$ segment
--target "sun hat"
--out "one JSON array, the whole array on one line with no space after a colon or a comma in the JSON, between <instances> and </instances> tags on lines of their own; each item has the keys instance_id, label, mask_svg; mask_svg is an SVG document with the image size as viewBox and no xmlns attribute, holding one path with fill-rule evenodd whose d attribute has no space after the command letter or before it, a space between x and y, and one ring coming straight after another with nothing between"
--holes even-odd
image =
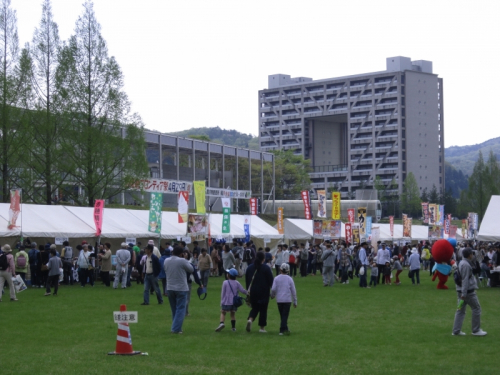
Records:
<instances>
[{"instance_id":1,"label":"sun hat","mask_svg":"<svg viewBox=\"0 0 500 375\"><path fill-rule=\"evenodd\" d=\"M2 247L2 251L8 253L12 252L12 250L10 246L10 245L7 244Z\"/></svg>"},{"instance_id":2,"label":"sun hat","mask_svg":"<svg viewBox=\"0 0 500 375\"><path fill-rule=\"evenodd\" d=\"M289 271L289 265L286 263L282 263L280 267L280 270L286 273L290 272Z\"/></svg>"}]
</instances>

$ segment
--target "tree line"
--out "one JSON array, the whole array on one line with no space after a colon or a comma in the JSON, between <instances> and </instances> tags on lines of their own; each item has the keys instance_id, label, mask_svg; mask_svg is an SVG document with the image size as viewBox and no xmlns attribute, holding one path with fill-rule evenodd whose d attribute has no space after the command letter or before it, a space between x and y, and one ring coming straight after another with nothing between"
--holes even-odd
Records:
<instances>
[{"instance_id":1,"label":"tree line","mask_svg":"<svg viewBox=\"0 0 500 375\"><path fill-rule=\"evenodd\" d=\"M115 58L109 55L107 45L101 34L101 27L96 18L91 0L83 3L83 11L75 24L74 34L66 41L60 41L57 24L54 20L50 0L43 0L41 20L33 35L32 41L21 48L18 40L16 11L12 9L10 0L1 0L0 9L0 125L1 129L0 160L1 197L3 202L8 202L10 188L23 188L23 202L29 202L50 204L61 199L74 201L78 204L92 206L95 199L107 199L125 190L134 179L147 176L146 145L141 118L130 110L130 102L123 88L123 74Z\"/></svg>"}]
</instances>

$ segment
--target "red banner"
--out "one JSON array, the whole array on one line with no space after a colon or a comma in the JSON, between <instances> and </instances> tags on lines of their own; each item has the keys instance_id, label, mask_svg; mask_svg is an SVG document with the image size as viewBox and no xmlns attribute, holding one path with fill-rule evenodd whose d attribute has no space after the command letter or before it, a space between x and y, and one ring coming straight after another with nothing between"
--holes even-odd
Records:
<instances>
[{"instance_id":1,"label":"red banner","mask_svg":"<svg viewBox=\"0 0 500 375\"><path fill-rule=\"evenodd\" d=\"M250 198L249 201L250 207L250 211L251 215L257 215L257 198Z\"/></svg>"},{"instance_id":2,"label":"red banner","mask_svg":"<svg viewBox=\"0 0 500 375\"><path fill-rule=\"evenodd\" d=\"M94 211L94 221L96 229L96 236L100 236L102 231L103 219L103 213L105 204L105 200L95 200Z\"/></svg>"},{"instance_id":3,"label":"red banner","mask_svg":"<svg viewBox=\"0 0 500 375\"><path fill-rule=\"evenodd\" d=\"M394 235L394 216L389 216L390 228L390 234L392 238Z\"/></svg>"},{"instance_id":4,"label":"red banner","mask_svg":"<svg viewBox=\"0 0 500 375\"><path fill-rule=\"evenodd\" d=\"M449 238L456 238L456 235L458 227L454 225L450 225L449 230Z\"/></svg>"},{"instance_id":5,"label":"red banner","mask_svg":"<svg viewBox=\"0 0 500 375\"><path fill-rule=\"evenodd\" d=\"M16 223L18 217L21 211L20 205L21 199L21 191L20 189L16 189L14 190L10 190L10 199L9 216L8 229L13 229L19 227Z\"/></svg>"},{"instance_id":6,"label":"red banner","mask_svg":"<svg viewBox=\"0 0 500 375\"><path fill-rule=\"evenodd\" d=\"M346 223L345 226L345 233L346 241L348 242L352 242L352 230L351 223Z\"/></svg>"},{"instance_id":7,"label":"red banner","mask_svg":"<svg viewBox=\"0 0 500 375\"><path fill-rule=\"evenodd\" d=\"M304 209L305 219L307 220L311 220L312 218L312 213L310 203L309 195L309 191L305 190L301 192L301 196L304 204Z\"/></svg>"},{"instance_id":8,"label":"red banner","mask_svg":"<svg viewBox=\"0 0 500 375\"><path fill-rule=\"evenodd\" d=\"M355 219L355 210L353 209L349 209L347 210L349 223L354 223Z\"/></svg>"},{"instance_id":9,"label":"red banner","mask_svg":"<svg viewBox=\"0 0 500 375\"><path fill-rule=\"evenodd\" d=\"M178 223L183 223L187 222L188 218L189 193L188 191L180 191L178 194Z\"/></svg>"},{"instance_id":10,"label":"red banner","mask_svg":"<svg viewBox=\"0 0 500 375\"><path fill-rule=\"evenodd\" d=\"M422 211L423 223L426 224L430 223L429 222L429 203L427 202L423 202L421 203Z\"/></svg>"}]
</instances>

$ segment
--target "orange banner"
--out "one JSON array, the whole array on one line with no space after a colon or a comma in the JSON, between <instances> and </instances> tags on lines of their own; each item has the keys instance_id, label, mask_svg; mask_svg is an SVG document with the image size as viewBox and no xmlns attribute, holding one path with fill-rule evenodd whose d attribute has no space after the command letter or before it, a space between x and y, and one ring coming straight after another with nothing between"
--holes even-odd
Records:
<instances>
[{"instance_id":1,"label":"orange banner","mask_svg":"<svg viewBox=\"0 0 500 375\"><path fill-rule=\"evenodd\" d=\"M278 210L278 216L277 227L279 234L284 234L284 212L283 207L279 207Z\"/></svg>"}]
</instances>

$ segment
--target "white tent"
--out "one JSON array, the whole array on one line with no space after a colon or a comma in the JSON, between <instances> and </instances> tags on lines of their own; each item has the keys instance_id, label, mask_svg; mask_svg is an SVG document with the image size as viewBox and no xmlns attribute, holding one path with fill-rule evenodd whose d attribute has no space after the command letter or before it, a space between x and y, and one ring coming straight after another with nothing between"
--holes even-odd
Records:
<instances>
[{"instance_id":1,"label":"white tent","mask_svg":"<svg viewBox=\"0 0 500 375\"><path fill-rule=\"evenodd\" d=\"M290 240L294 240L309 239L313 237L313 220L297 219L292 219L284 218L284 235L285 239Z\"/></svg>"},{"instance_id":2,"label":"white tent","mask_svg":"<svg viewBox=\"0 0 500 375\"><path fill-rule=\"evenodd\" d=\"M241 238L245 237L244 226L244 215L231 214L230 223L230 233L222 233L222 214L214 214L209 214L210 230L210 235L215 238L217 237L232 238ZM251 217L250 233L251 237L262 239L266 238L271 239L280 239L284 237L274 228L257 216L253 215Z\"/></svg>"},{"instance_id":3,"label":"white tent","mask_svg":"<svg viewBox=\"0 0 500 375\"><path fill-rule=\"evenodd\" d=\"M161 238L164 239L175 239L182 236L182 237L186 236L187 228L187 223L178 223L178 212L170 212L162 211ZM128 210L131 214L137 217L144 225L145 230L146 232L148 228L149 218L149 211L145 210ZM148 232L150 237L155 235L152 233Z\"/></svg>"},{"instance_id":4,"label":"white tent","mask_svg":"<svg viewBox=\"0 0 500 375\"><path fill-rule=\"evenodd\" d=\"M491 198L482 221L478 232L477 239L481 241L500 241L500 227L498 224L498 220L497 216L500 211L500 196L493 195Z\"/></svg>"}]
</instances>

